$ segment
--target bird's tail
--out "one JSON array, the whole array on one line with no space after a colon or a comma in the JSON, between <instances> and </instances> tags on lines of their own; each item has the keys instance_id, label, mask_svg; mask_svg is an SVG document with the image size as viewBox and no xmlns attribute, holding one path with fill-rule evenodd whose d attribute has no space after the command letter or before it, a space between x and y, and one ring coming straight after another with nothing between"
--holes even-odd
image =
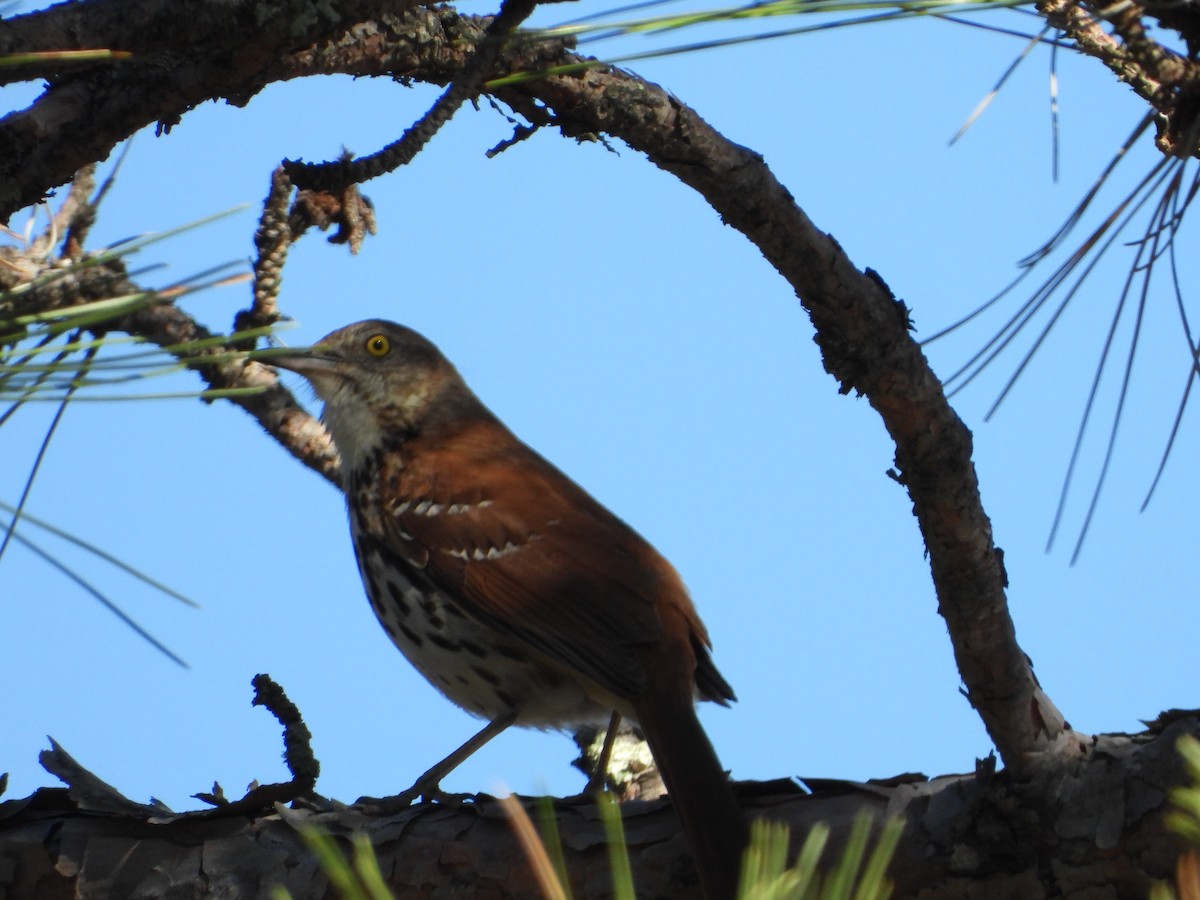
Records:
<instances>
[{"instance_id":1,"label":"bird's tail","mask_svg":"<svg viewBox=\"0 0 1200 900\"><path fill-rule=\"evenodd\" d=\"M742 856L748 837L746 823L734 797L729 780L698 718L690 696L673 699L659 691L647 691L636 705L640 724L666 785L669 797L680 819L691 849L706 900L735 900Z\"/></svg>"}]
</instances>

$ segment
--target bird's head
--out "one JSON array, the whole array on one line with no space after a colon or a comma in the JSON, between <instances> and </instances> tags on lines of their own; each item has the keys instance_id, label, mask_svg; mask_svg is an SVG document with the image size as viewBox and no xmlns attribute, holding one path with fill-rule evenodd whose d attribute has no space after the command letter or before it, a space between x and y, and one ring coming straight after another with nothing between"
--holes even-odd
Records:
<instances>
[{"instance_id":1,"label":"bird's head","mask_svg":"<svg viewBox=\"0 0 1200 900\"><path fill-rule=\"evenodd\" d=\"M432 422L459 414L465 407L476 408L478 403L452 365L433 343L409 328L383 320L367 320L338 329L310 347L267 356L262 361L304 375L324 404L323 420L343 458L343 463L353 468L361 458L391 438L420 431Z\"/></svg>"}]
</instances>

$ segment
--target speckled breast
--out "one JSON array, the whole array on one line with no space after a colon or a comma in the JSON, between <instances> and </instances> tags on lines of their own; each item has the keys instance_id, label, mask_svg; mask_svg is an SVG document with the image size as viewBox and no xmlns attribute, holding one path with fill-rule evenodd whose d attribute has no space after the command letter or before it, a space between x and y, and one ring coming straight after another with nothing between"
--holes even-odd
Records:
<instances>
[{"instance_id":1,"label":"speckled breast","mask_svg":"<svg viewBox=\"0 0 1200 900\"><path fill-rule=\"evenodd\" d=\"M432 583L426 575L393 550L370 527L372 517L351 515L351 532L361 578L376 617L399 650L425 678L454 703L474 715L490 720L515 712L516 724L533 727L558 728L605 722L611 711L595 703L576 680L515 638L475 621Z\"/></svg>"}]
</instances>

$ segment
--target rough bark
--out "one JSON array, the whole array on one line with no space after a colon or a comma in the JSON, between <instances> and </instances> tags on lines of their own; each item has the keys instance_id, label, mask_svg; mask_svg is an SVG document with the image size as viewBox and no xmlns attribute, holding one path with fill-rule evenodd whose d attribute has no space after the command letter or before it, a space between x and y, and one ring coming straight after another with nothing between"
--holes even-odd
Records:
<instances>
[{"instance_id":1,"label":"rough bark","mask_svg":"<svg viewBox=\"0 0 1200 900\"><path fill-rule=\"evenodd\" d=\"M301 841L297 829L316 824L341 839L360 832L369 835L386 878L399 897L444 897L451 891L472 896L530 900L539 896L535 881L497 802L483 795L458 808L426 804L389 817L372 817L350 808L314 811L301 805L230 815L219 810L180 815L107 796L90 783L79 789L42 789L29 798L0 804L0 895L10 900L65 897L178 898L269 898L272 885L282 884L299 900L331 896L327 882ZM982 761L976 773L925 780L918 775L874 783L814 782L808 796L786 782L740 784L739 799L749 815L787 822L798 837L819 820L833 826L826 859L835 858L857 813L905 816L905 831L890 872L899 898L1143 898L1152 880L1169 876L1178 848L1161 826L1166 791L1180 779L1174 745L1180 734L1200 735L1200 720L1190 717L1175 719L1159 733L1100 736L1089 741L1057 798L1034 812L1006 777ZM638 897L699 898L685 844L668 801L635 801L621 806ZM607 850L594 803L581 798L553 801L574 897L582 900L612 896Z\"/></svg>"}]
</instances>

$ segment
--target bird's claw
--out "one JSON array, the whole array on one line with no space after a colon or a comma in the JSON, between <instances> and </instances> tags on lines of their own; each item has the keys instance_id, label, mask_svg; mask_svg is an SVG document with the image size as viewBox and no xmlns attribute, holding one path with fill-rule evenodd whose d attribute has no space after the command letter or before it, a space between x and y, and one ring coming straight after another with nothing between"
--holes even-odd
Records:
<instances>
[{"instance_id":1,"label":"bird's claw","mask_svg":"<svg viewBox=\"0 0 1200 900\"><path fill-rule=\"evenodd\" d=\"M467 793L450 793L440 790L440 787L421 793L421 800L425 803L434 803L446 806L457 807L462 805L467 801L474 798L475 795Z\"/></svg>"},{"instance_id":2,"label":"bird's claw","mask_svg":"<svg viewBox=\"0 0 1200 900\"><path fill-rule=\"evenodd\" d=\"M384 816L394 814L409 808L418 801L422 804L438 804L448 806L460 806L473 795L467 794L455 794L442 791L438 785L423 785L419 783L396 795L382 798L368 797L361 797L355 802L354 807L368 814Z\"/></svg>"},{"instance_id":3,"label":"bird's claw","mask_svg":"<svg viewBox=\"0 0 1200 900\"><path fill-rule=\"evenodd\" d=\"M418 795L409 790L393 796L380 798L365 796L358 798L353 805L354 808L370 815L385 816L394 814L410 807Z\"/></svg>"}]
</instances>

